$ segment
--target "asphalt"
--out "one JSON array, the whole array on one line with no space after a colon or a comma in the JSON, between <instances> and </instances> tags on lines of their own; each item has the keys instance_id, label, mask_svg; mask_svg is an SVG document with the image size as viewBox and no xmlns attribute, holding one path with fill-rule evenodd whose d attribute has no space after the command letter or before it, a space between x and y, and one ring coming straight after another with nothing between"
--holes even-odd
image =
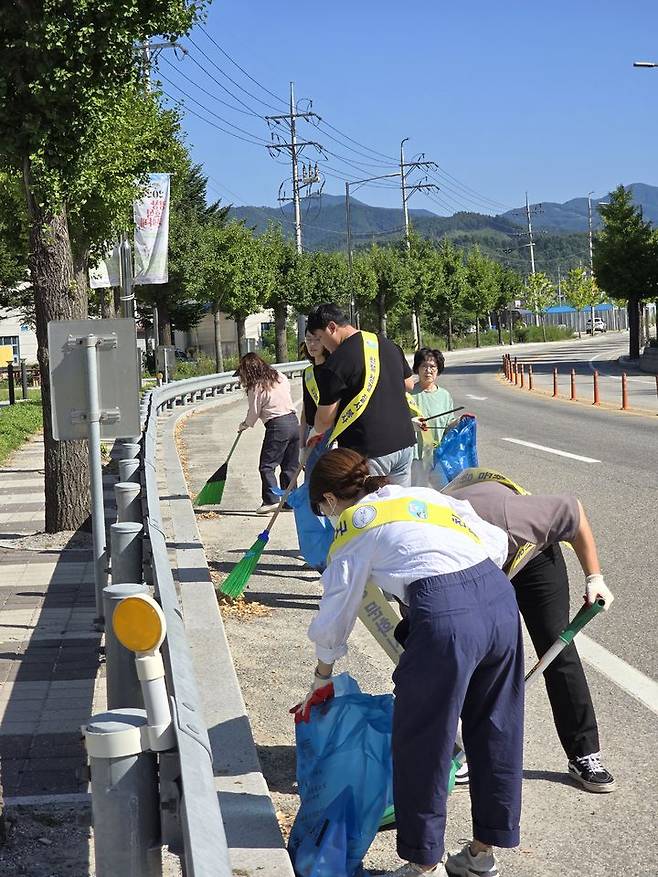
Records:
<instances>
[{"instance_id":1,"label":"asphalt","mask_svg":"<svg viewBox=\"0 0 658 877\"><path fill-rule=\"evenodd\" d=\"M656 506L655 463L658 422L652 417L602 410L519 391L502 383L498 374L501 350L450 353L443 381L456 400L478 415L480 463L507 472L533 492L575 491L588 510L599 545L606 579L617 598L609 613L596 619L586 631L590 640L629 664L627 684L585 664L600 725L605 762L617 779L617 790L609 795L593 795L574 786L565 774L566 759L558 743L543 686L534 686L527 699L522 840L519 850L500 852L500 873L506 877L603 877L626 873L658 874L655 814L658 803L658 769L653 754L658 733L657 705L648 706L633 694L632 667L656 683L654 570ZM307 691L314 659L305 631L321 596L318 578L298 557L293 518L282 514L246 594L265 607L266 615L223 619L264 773L282 822L289 823L297 807L293 729L287 709ZM257 462L262 433L261 426L248 432L231 462L221 514L196 513L211 571L222 578L263 529L264 520L253 512L260 502ZM223 460L247 405L242 399L218 409L191 416L183 428L182 437L188 460L191 495ZM391 691L391 664L361 625L357 624L342 668L351 671L366 692ZM598 353L604 367L613 369L619 340L607 338L547 346L542 353L588 369L589 358ZM450 799L447 847L454 850L469 833L470 819L468 793L460 789ZM392 832L377 836L365 863L374 871L398 865ZM507 442L509 437L601 461L593 464ZM572 580L574 610L582 600L582 578L574 566ZM523 356L531 356L535 347L523 346ZM535 659L528 647L527 665Z\"/></svg>"}]
</instances>

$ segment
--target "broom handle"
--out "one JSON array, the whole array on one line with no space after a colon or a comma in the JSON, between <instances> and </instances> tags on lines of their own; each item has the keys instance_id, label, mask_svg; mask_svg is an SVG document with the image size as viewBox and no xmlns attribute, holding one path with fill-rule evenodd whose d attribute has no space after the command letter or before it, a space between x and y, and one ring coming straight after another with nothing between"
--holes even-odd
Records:
<instances>
[{"instance_id":1,"label":"broom handle","mask_svg":"<svg viewBox=\"0 0 658 877\"><path fill-rule=\"evenodd\" d=\"M459 406L459 407L428 417L421 417L420 419L426 422L434 419L463 410L464 406Z\"/></svg>"},{"instance_id":2,"label":"broom handle","mask_svg":"<svg viewBox=\"0 0 658 877\"><path fill-rule=\"evenodd\" d=\"M233 453L244 430L240 430L237 434L235 439L230 449L225 462L227 465Z\"/></svg>"},{"instance_id":3,"label":"broom handle","mask_svg":"<svg viewBox=\"0 0 658 877\"><path fill-rule=\"evenodd\" d=\"M289 495L293 490L300 475L304 467L304 463L300 463L294 475L282 496L277 507L264 532L269 534Z\"/></svg>"}]
</instances>

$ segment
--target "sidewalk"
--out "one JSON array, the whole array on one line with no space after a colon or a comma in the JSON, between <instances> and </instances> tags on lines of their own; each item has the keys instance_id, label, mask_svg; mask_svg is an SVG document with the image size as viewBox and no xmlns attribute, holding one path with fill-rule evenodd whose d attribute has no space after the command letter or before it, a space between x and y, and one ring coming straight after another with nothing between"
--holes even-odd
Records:
<instances>
[{"instance_id":1,"label":"sidewalk","mask_svg":"<svg viewBox=\"0 0 658 877\"><path fill-rule=\"evenodd\" d=\"M9 847L0 850L0 872L7 877L14 874L45 875L71 873L85 876L90 871L89 798L81 770L86 760L79 726L105 707L104 666L102 662L102 635L93 628L95 609L93 573L90 547L66 548L66 541L80 544L80 536L44 537L43 442L36 436L14 454L0 472L0 774L11 832Z\"/></svg>"}]
</instances>

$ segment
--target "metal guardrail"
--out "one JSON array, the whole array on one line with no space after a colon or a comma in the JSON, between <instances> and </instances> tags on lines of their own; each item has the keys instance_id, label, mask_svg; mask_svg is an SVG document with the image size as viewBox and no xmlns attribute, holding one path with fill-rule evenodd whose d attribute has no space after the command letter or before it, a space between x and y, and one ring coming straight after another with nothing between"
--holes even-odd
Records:
<instances>
[{"instance_id":1,"label":"metal guardrail","mask_svg":"<svg viewBox=\"0 0 658 877\"><path fill-rule=\"evenodd\" d=\"M180 606L170 565L160 507L156 463L157 425L158 415L161 411L194 402L204 398L231 393L239 388L239 381L230 372L177 381L152 389L142 402L147 409L143 433L143 452L146 504L145 532L150 544L150 563L156 596L163 610L167 625L167 636L163 645L167 685L172 703L172 713L178 750L179 774L167 787L178 789L179 800L168 804L169 811L178 806L182 833L182 852L186 877L231 877L232 872L213 773L211 748L200 706L200 699ZM291 376L302 372L309 362L298 362L275 365L280 371Z\"/></svg>"}]
</instances>

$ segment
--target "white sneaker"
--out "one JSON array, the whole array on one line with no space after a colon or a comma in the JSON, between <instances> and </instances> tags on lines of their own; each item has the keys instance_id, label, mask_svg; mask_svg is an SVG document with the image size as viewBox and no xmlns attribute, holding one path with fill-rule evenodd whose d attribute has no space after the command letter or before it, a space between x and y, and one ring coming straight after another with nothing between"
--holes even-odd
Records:
<instances>
[{"instance_id":1,"label":"white sneaker","mask_svg":"<svg viewBox=\"0 0 658 877\"><path fill-rule=\"evenodd\" d=\"M445 869L449 877L498 877L499 873L493 853L479 853L475 856L471 853L470 844L466 844L460 852L449 855L445 863Z\"/></svg>"},{"instance_id":2,"label":"white sneaker","mask_svg":"<svg viewBox=\"0 0 658 877\"><path fill-rule=\"evenodd\" d=\"M468 763L464 762L458 769L455 774L455 786L464 786L469 784L469 772Z\"/></svg>"},{"instance_id":3,"label":"white sneaker","mask_svg":"<svg viewBox=\"0 0 658 877\"><path fill-rule=\"evenodd\" d=\"M381 877L418 877L418 875L428 875L428 877L445 877L446 872L442 864L440 863L430 870L422 870L422 866L417 865L409 862L394 871L385 872Z\"/></svg>"},{"instance_id":4,"label":"white sneaker","mask_svg":"<svg viewBox=\"0 0 658 877\"><path fill-rule=\"evenodd\" d=\"M262 504L256 511L257 514L264 515L273 513L278 507L278 502L273 504Z\"/></svg>"}]
</instances>

